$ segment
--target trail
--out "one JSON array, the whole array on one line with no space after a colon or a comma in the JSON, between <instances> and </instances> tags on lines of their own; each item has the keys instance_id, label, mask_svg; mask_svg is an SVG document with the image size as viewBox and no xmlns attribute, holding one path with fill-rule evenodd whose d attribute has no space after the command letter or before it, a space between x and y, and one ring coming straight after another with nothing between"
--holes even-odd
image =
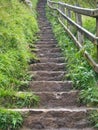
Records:
<instances>
[{"instance_id":1,"label":"trail","mask_svg":"<svg viewBox=\"0 0 98 130\"><path fill-rule=\"evenodd\" d=\"M29 112L29 113L25 119L24 124L24 128L21 130L40 130L38 129L47 130L93 130L93 128L90 128L90 124L88 120L87 119L87 110L85 107L79 106L78 99L78 97L79 91L75 90L73 90L73 85L72 81L68 81L66 78L67 71L66 68L66 64L64 60L65 58L62 56L60 48L59 48L56 40L52 31L51 25L47 19L45 10L46 0L39 0L38 7L37 6L38 15L38 19L40 31L38 35L39 35L40 39L36 44L36 50L37 55L39 58L39 62L30 65L30 72L35 75L34 76L34 80L30 82L30 88L34 93L40 97L40 102L38 108L32 109L24 109L23 112Z\"/></svg>"}]
</instances>

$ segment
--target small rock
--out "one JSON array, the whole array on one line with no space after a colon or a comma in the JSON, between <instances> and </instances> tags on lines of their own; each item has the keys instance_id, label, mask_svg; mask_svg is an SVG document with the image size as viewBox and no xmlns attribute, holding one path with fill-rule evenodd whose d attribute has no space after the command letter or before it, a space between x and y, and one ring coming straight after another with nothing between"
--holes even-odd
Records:
<instances>
[{"instance_id":1,"label":"small rock","mask_svg":"<svg viewBox=\"0 0 98 130\"><path fill-rule=\"evenodd\" d=\"M40 122L35 124L34 123L34 128L37 129L43 129L44 127ZM32 130L33 130L33 129L32 128Z\"/></svg>"}]
</instances>

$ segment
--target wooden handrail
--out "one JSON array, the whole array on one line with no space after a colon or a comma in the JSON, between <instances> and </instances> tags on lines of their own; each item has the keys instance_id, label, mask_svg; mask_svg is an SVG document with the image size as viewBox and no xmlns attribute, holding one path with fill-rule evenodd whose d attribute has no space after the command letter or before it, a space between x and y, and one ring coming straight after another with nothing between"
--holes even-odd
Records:
<instances>
[{"instance_id":1,"label":"wooden handrail","mask_svg":"<svg viewBox=\"0 0 98 130\"><path fill-rule=\"evenodd\" d=\"M83 37L84 34L91 42L92 40L92 43L96 45L97 49L97 61L98 59L98 8L96 9L81 8L81 7L74 6L64 3L60 2L56 2L49 0L47 0L47 3L50 8L58 12L58 13L57 17L59 21L64 28L70 36L71 36L79 50L83 49L84 48L82 42L81 44L81 40L79 40L79 37ZM82 24L79 24L83 21L79 22L79 17L80 19L81 15L84 15L89 16L95 18L96 18L96 35L93 34L84 28L83 29ZM82 52L83 54L86 58L89 63L94 69L98 74L98 62L97 64L86 50ZM76 29L77 27L78 32L77 30L77 35L79 35L78 39L75 37L70 28L71 27L67 27L64 23L64 20L67 20L68 26L69 24L75 27ZM78 15L75 16L79 16L76 18L78 18L76 22L72 20L70 16L71 16L71 14L69 15L67 14L67 10L70 14L73 10L73 12ZM64 11L66 8L66 12Z\"/></svg>"},{"instance_id":2,"label":"wooden handrail","mask_svg":"<svg viewBox=\"0 0 98 130\"><path fill-rule=\"evenodd\" d=\"M93 9L85 8L74 6L60 2L56 2L48 0L48 2L51 2L53 4L57 4L62 6L77 13L88 16L93 17L98 17L98 9Z\"/></svg>"},{"instance_id":3,"label":"wooden handrail","mask_svg":"<svg viewBox=\"0 0 98 130\"><path fill-rule=\"evenodd\" d=\"M68 9L80 14L92 17L97 17L98 15L98 9L93 9L83 8L75 6L74 6L60 2L58 2L58 4L63 6Z\"/></svg>"},{"instance_id":4,"label":"wooden handrail","mask_svg":"<svg viewBox=\"0 0 98 130\"><path fill-rule=\"evenodd\" d=\"M78 30L85 34L88 38L90 40L95 44L98 44L97 41L98 41L98 37L95 36L95 35L88 31L84 28L79 25L68 17L60 10L59 9L55 9L66 19L67 19L70 24L75 26Z\"/></svg>"}]
</instances>

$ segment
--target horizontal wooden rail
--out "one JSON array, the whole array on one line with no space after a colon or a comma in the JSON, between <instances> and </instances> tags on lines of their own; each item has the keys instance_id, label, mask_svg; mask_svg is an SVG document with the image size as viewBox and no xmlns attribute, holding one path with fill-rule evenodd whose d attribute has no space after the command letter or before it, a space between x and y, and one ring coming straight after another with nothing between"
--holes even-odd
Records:
<instances>
[{"instance_id":1,"label":"horizontal wooden rail","mask_svg":"<svg viewBox=\"0 0 98 130\"><path fill-rule=\"evenodd\" d=\"M92 40L92 42L97 48L97 62L98 60L98 9L93 9L83 8L75 6L70 5L65 3L60 2L56 2L49 0L47 0L47 3L49 7L53 10L57 11L58 13L57 17L59 21L63 27L71 37L74 41L79 50L82 50L84 47L82 42L83 40L83 35L85 35L91 42ZM95 18L96 18L96 35L95 35L88 31L84 28L82 26L81 15L84 15L89 16ZM82 52L83 54L86 58L89 63L94 69L98 74L98 65L93 59L87 51L86 50ZM75 27L78 31L77 30L78 39L75 37L71 30L71 29L70 25ZM76 18L76 22L71 18L71 14L72 10L75 14ZM65 25L64 22L66 19L67 21L68 26Z\"/></svg>"},{"instance_id":2,"label":"horizontal wooden rail","mask_svg":"<svg viewBox=\"0 0 98 130\"><path fill-rule=\"evenodd\" d=\"M58 3L58 4L63 6L68 9L80 14L92 17L97 17L98 15L98 9L93 9L83 8L75 6L74 6L67 4L59 2Z\"/></svg>"},{"instance_id":3,"label":"horizontal wooden rail","mask_svg":"<svg viewBox=\"0 0 98 130\"><path fill-rule=\"evenodd\" d=\"M66 19L67 19L70 24L75 26L79 31L85 34L88 38L90 40L95 44L98 44L97 41L98 41L98 37L96 37L96 36L85 29L72 20L64 14L61 10L57 9L56 10Z\"/></svg>"},{"instance_id":4,"label":"horizontal wooden rail","mask_svg":"<svg viewBox=\"0 0 98 130\"><path fill-rule=\"evenodd\" d=\"M81 49L82 51L83 47L76 38L71 32L62 22L58 17L58 19L59 21L67 32L71 37L76 44L76 45L80 51ZM87 51L84 51L82 52L83 54L87 59L89 63L94 69L97 73L98 71L98 64L96 64L96 63L92 58Z\"/></svg>"},{"instance_id":5,"label":"horizontal wooden rail","mask_svg":"<svg viewBox=\"0 0 98 130\"><path fill-rule=\"evenodd\" d=\"M48 2L51 2L53 4L57 4L62 6L77 13L88 16L94 17L98 17L98 9L95 9L83 8L75 6L74 6L60 2L57 2L48 0Z\"/></svg>"}]
</instances>

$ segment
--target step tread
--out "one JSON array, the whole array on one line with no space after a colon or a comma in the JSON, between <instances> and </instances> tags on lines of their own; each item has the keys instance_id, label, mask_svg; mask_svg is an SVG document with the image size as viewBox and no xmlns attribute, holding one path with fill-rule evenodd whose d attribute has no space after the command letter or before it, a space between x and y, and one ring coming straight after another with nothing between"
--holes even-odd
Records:
<instances>
[{"instance_id":1,"label":"step tread","mask_svg":"<svg viewBox=\"0 0 98 130\"><path fill-rule=\"evenodd\" d=\"M46 63L35 63L30 65L38 65L36 64L41 65L48 65L46 64L52 65L50 64L57 65L66 65L66 63L53 63L55 62L51 63L50 62Z\"/></svg>"},{"instance_id":2,"label":"step tread","mask_svg":"<svg viewBox=\"0 0 98 130\"><path fill-rule=\"evenodd\" d=\"M41 80L50 81L55 81L53 80L58 81L65 79L65 75L68 73L65 71L32 71L28 73L33 75L33 80L38 81L43 81Z\"/></svg>"},{"instance_id":3,"label":"step tread","mask_svg":"<svg viewBox=\"0 0 98 130\"><path fill-rule=\"evenodd\" d=\"M63 55L60 53L46 53L46 55L44 51L43 53L37 53L37 55L40 59L40 57L44 57L49 58L47 57L53 58L51 57L55 58L60 57Z\"/></svg>"},{"instance_id":4,"label":"step tread","mask_svg":"<svg viewBox=\"0 0 98 130\"><path fill-rule=\"evenodd\" d=\"M39 62L44 63L50 62L59 63L63 63L65 60L65 58L63 57L49 58L50 57L45 58L47 57L40 57Z\"/></svg>"},{"instance_id":5,"label":"step tread","mask_svg":"<svg viewBox=\"0 0 98 130\"><path fill-rule=\"evenodd\" d=\"M44 48L40 49L39 47L39 49L35 49L35 51L39 53L44 52L44 53L48 52L46 53L51 53L56 52L54 53L60 52L61 54L61 49L59 48L50 48L52 49Z\"/></svg>"},{"instance_id":6,"label":"step tread","mask_svg":"<svg viewBox=\"0 0 98 130\"><path fill-rule=\"evenodd\" d=\"M42 129L45 130L96 130L93 128L82 128L84 129L80 128L79 129L77 128L73 129L75 128L62 128L54 129L56 128L51 128L49 129ZM32 129L28 128L25 127L19 130L37 130L39 129L34 129L36 128Z\"/></svg>"},{"instance_id":7,"label":"step tread","mask_svg":"<svg viewBox=\"0 0 98 130\"><path fill-rule=\"evenodd\" d=\"M39 91L46 91L51 92L56 91L54 92L59 91L57 92L66 91L71 91L69 90L73 89L73 82L71 81L31 81L29 85L29 87L31 90L32 91L38 92Z\"/></svg>"},{"instance_id":8,"label":"step tread","mask_svg":"<svg viewBox=\"0 0 98 130\"><path fill-rule=\"evenodd\" d=\"M65 70L66 64L64 63L56 63L52 62L49 62L45 63L38 63L30 64L29 69L35 71L40 70L44 70L51 71L49 70L54 71L58 71Z\"/></svg>"},{"instance_id":9,"label":"step tread","mask_svg":"<svg viewBox=\"0 0 98 130\"><path fill-rule=\"evenodd\" d=\"M74 106L79 106L80 104L78 102L79 91L72 90L74 91L70 90L72 91L62 92L45 92L47 91L43 92L45 91L41 92L33 92L31 93L37 95L40 99L38 106L40 108L52 108L59 107ZM17 94L24 93L29 93L27 92L20 92Z\"/></svg>"},{"instance_id":10,"label":"step tread","mask_svg":"<svg viewBox=\"0 0 98 130\"><path fill-rule=\"evenodd\" d=\"M56 44L36 44L36 48L55 48L59 46Z\"/></svg>"},{"instance_id":11,"label":"step tread","mask_svg":"<svg viewBox=\"0 0 98 130\"><path fill-rule=\"evenodd\" d=\"M33 112L31 111L35 112L33 111L38 112L52 112L50 111L58 112L62 112L60 111L65 112L67 111L72 112L81 112L79 111L87 112L91 110L98 110L98 108L86 107L69 107L65 108L44 108L46 109L42 108L37 108L33 109L31 108L27 108L15 109L17 108L13 109L6 109L8 110L22 112L31 112L29 111Z\"/></svg>"},{"instance_id":12,"label":"step tread","mask_svg":"<svg viewBox=\"0 0 98 130\"><path fill-rule=\"evenodd\" d=\"M12 111L17 111L22 113L26 115L28 115L24 121L24 126L29 128L38 129L40 128L44 130L44 129L48 128L47 129L55 128L53 129L62 128L86 128L90 126L88 125L90 125L88 120L87 119L87 112L88 112L86 108L74 109L65 109L67 108L63 109L62 108L58 109L12 109Z\"/></svg>"}]
</instances>

